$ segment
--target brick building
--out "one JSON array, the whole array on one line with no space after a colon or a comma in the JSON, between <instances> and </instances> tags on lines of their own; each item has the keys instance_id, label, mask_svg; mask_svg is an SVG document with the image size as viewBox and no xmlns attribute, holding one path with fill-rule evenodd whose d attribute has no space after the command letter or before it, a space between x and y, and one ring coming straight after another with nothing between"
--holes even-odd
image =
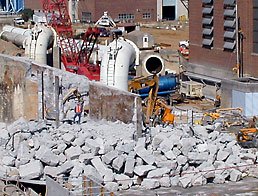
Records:
<instances>
[{"instance_id":1,"label":"brick building","mask_svg":"<svg viewBox=\"0 0 258 196\"><path fill-rule=\"evenodd\" d=\"M188 0L182 0L186 3L182 4L181 0L126 0L128 1L120 0L68 0L69 11L71 16L72 21L76 20L85 21L96 21L102 16L105 11L108 11L108 14L114 19L118 19L123 22L144 22L162 20L176 20L184 16L187 20L188 16L187 10L183 5L188 3ZM24 0L24 8L30 8L34 10L41 10L42 8L40 0Z\"/></svg>"},{"instance_id":2,"label":"brick building","mask_svg":"<svg viewBox=\"0 0 258 196\"><path fill-rule=\"evenodd\" d=\"M218 78L235 78L242 75L247 76L258 76L258 69L256 68L258 63L258 0L196 0L192 1L189 1L190 34L190 54L188 71ZM237 56L239 56L240 66L239 72L233 68L237 66ZM237 35L237 22L236 18L238 18L239 29L242 33ZM237 53L237 48L239 48L239 53ZM239 42L237 41L237 37L239 37Z\"/></svg>"}]
</instances>

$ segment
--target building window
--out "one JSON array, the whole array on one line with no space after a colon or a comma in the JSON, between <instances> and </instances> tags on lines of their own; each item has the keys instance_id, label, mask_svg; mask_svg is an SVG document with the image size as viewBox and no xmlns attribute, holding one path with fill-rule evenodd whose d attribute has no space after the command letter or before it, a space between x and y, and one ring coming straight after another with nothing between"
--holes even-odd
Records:
<instances>
[{"instance_id":1,"label":"building window","mask_svg":"<svg viewBox=\"0 0 258 196\"><path fill-rule=\"evenodd\" d=\"M91 13L89 12L82 12L82 17L81 21L84 22L91 21Z\"/></svg>"},{"instance_id":2,"label":"building window","mask_svg":"<svg viewBox=\"0 0 258 196\"><path fill-rule=\"evenodd\" d=\"M211 49L213 46L213 0L203 0L202 3L203 10L202 11L202 26L203 30L202 35L202 46L205 48Z\"/></svg>"},{"instance_id":3,"label":"building window","mask_svg":"<svg viewBox=\"0 0 258 196\"><path fill-rule=\"evenodd\" d=\"M151 13L143 13L143 19L150 19L151 17Z\"/></svg>"},{"instance_id":4,"label":"building window","mask_svg":"<svg viewBox=\"0 0 258 196\"><path fill-rule=\"evenodd\" d=\"M135 16L134 14L119 14L118 16L119 20L125 23L134 22Z\"/></svg>"},{"instance_id":5,"label":"building window","mask_svg":"<svg viewBox=\"0 0 258 196\"><path fill-rule=\"evenodd\" d=\"M254 53L258 53L258 2L257 0L253 0L254 4L253 2L254 5L253 10L253 51Z\"/></svg>"}]
</instances>

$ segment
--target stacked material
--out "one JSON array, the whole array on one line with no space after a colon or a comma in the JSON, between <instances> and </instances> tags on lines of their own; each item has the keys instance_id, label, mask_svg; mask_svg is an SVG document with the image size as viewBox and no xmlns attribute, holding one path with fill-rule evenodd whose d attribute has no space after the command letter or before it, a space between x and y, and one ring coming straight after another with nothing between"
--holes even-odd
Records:
<instances>
[{"instance_id":1,"label":"stacked material","mask_svg":"<svg viewBox=\"0 0 258 196\"><path fill-rule=\"evenodd\" d=\"M57 129L43 123L33 121L27 122L21 118L9 126L4 123L0 123L0 177L44 180L46 175L59 178L67 178L68 183L78 186L73 179L80 179L84 174L97 182L102 183L110 190L127 189L133 186L141 186L147 189L162 187L180 186L185 188L210 183L224 183L228 181L239 181L243 176L250 175L257 176L258 170L257 165L258 149L243 149L237 144L235 136L225 133L221 133L219 124L204 126L196 126L180 125L164 128L160 127L152 128L136 141L133 138L135 130L133 125L127 125L120 122L95 121L86 118L81 125L75 124L63 124Z\"/></svg>"}]
</instances>

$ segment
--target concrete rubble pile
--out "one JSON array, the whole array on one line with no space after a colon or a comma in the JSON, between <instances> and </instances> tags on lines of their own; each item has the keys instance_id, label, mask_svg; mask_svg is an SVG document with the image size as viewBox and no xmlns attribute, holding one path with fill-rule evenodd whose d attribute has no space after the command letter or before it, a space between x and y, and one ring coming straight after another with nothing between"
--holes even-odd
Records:
<instances>
[{"instance_id":1,"label":"concrete rubble pile","mask_svg":"<svg viewBox=\"0 0 258 196\"><path fill-rule=\"evenodd\" d=\"M80 187L81 181L75 181L71 179L80 179L83 174L99 183L103 183L107 189L115 191L119 189L127 189L133 186L141 186L147 189L162 187L180 186L185 188L210 183L224 183L228 181L239 181L243 176L250 175L256 176L258 169L256 164L258 155L257 149L243 149L237 144L235 136L219 132L219 125L197 126L180 125L164 128L160 127L152 128L135 142L133 138L134 132L133 125L127 125L120 122L111 123L103 120L96 122L87 118L85 123L72 125L68 124L63 124L57 129L42 123L33 121L27 122L22 118L7 126L4 122L0 124L0 149L0 176L9 178L38 179L44 180L46 175L59 178L68 177L68 183Z\"/></svg>"}]
</instances>

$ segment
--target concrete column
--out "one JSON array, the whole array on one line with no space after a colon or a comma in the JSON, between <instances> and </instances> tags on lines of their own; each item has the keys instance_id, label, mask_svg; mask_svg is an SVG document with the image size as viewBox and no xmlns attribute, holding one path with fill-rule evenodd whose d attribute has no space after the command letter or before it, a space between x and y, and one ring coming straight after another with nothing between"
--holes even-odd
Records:
<instances>
[{"instance_id":1,"label":"concrete column","mask_svg":"<svg viewBox=\"0 0 258 196\"><path fill-rule=\"evenodd\" d=\"M53 47L53 67L58 68L56 69L61 69L61 49L58 47Z\"/></svg>"},{"instance_id":2,"label":"concrete column","mask_svg":"<svg viewBox=\"0 0 258 196\"><path fill-rule=\"evenodd\" d=\"M54 94L55 98L55 103L56 119L56 128L60 127L59 126L59 112L60 114L59 109L59 77L57 76L55 76L55 96Z\"/></svg>"}]
</instances>

